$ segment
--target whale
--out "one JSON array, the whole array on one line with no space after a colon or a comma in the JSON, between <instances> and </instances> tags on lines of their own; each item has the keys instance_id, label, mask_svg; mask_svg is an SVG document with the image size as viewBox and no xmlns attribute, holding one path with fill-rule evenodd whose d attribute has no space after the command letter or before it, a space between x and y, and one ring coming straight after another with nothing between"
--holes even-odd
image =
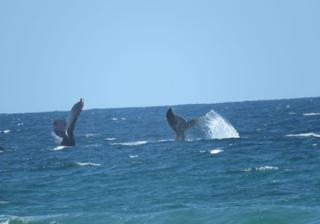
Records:
<instances>
[{"instance_id":1,"label":"whale","mask_svg":"<svg viewBox=\"0 0 320 224\"><path fill-rule=\"evenodd\" d=\"M170 127L175 131L176 137L176 141L184 141L185 139L185 131L191 128L197 124L198 120L197 118L189 120L189 121L186 120L182 117L173 113L172 108L169 108L167 111L166 116Z\"/></svg>"},{"instance_id":2,"label":"whale","mask_svg":"<svg viewBox=\"0 0 320 224\"><path fill-rule=\"evenodd\" d=\"M80 101L73 105L68 117L67 120L62 119L58 119L54 120L53 125L53 129L55 134L61 138L62 138L60 145L65 146L75 146L75 141L73 132L74 132L76 122L82 110L84 103L82 98L81 97Z\"/></svg>"}]
</instances>

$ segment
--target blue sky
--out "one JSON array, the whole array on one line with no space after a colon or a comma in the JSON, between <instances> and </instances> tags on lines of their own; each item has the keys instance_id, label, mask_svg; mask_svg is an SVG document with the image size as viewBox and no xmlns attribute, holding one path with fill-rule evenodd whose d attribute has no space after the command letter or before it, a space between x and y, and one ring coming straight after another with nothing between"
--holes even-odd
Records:
<instances>
[{"instance_id":1,"label":"blue sky","mask_svg":"<svg viewBox=\"0 0 320 224\"><path fill-rule=\"evenodd\" d=\"M34 0L2 0L0 6L0 112L4 113L67 110L82 96L85 100L85 109L94 108L101 108L224 102L233 101L288 98L319 96L320 72L319 60L320 56L320 1L268 0L242 0L200 1L176 0L146 1L134 0L101 1L59 0L52 1Z\"/></svg>"}]
</instances>

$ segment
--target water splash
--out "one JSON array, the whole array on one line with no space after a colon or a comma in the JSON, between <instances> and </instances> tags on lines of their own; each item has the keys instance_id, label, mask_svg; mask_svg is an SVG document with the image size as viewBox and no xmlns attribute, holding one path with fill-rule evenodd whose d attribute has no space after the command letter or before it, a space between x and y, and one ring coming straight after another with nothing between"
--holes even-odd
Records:
<instances>
[{"instance_id":1,"label":"water splash","mask_svg":"<svg viewBox=\"0 0 320 224\"><path fill-rule=\"evenodd\" d=\"M207 114L200 118L203 129L204 128L207 135L210 139L214 139L235 138L240 138L239 134L237 131L230 123L217 113L215 111L211 110L211 111L207 113Z\"/></svg>"}]
</instances>

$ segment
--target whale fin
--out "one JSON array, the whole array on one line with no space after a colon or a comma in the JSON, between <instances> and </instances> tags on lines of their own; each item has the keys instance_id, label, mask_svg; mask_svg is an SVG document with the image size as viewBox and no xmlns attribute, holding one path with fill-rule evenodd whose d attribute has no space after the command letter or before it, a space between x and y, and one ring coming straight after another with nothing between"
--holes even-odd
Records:
<instances>
[{"instance_id":1,"label":"whale fin","mask_svg":"<svg viewBox=\"0 0 320 224\"><path fill-rule=\"evenodd\" d=\"M188 129L192 128L197 122L198 119L192 119L188 121L187 121L183 118L173 113L172 109L170 107L167 112L167 119L170 126L175 132L176 134L176 140L183 140L185 139L185 135L184 132Z\"/></svg>"},{"instance_id":2,"label":"whale fin","mask_svg":"<svg viewBox=\"0 0 320 224\"><path fill-rule=\"evenodd\" d=\"M54 133L58 136L62 138L65 136L66 126L66 121L61 119L56 119L58 120L55 120L53 124L54 126Z\"/></svg>"}]
</instances>

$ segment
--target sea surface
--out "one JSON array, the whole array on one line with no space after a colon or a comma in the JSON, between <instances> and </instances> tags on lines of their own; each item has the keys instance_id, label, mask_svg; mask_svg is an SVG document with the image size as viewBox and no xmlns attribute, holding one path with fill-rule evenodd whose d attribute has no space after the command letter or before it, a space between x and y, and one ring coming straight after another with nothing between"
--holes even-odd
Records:
<instances>
[{"instance_id":1,"label":"sea surface","mask_svg":"<svg viewBox=\"0 0 320 224\"><path fill-rule=\"evenodd\" d=\"M61 147L52 133L52 123L55 118L66 118L69 111L59 112L12 114L0 114L0 224L45 223L53 224L64 223L114 223L143 224L173 223L262 224L266 223L275 224L287 223L316 224L320 223L320 98L305 98L300 99L172 106L174 112L188 119L200 117L201 122L193 129L186 132L187 139L183 142L174 142L174 134L168 125L165 117L168 107L156 107L111 109L84 109L79 118L75 129L76 147Z\"/></svg>"}]
</instances>

